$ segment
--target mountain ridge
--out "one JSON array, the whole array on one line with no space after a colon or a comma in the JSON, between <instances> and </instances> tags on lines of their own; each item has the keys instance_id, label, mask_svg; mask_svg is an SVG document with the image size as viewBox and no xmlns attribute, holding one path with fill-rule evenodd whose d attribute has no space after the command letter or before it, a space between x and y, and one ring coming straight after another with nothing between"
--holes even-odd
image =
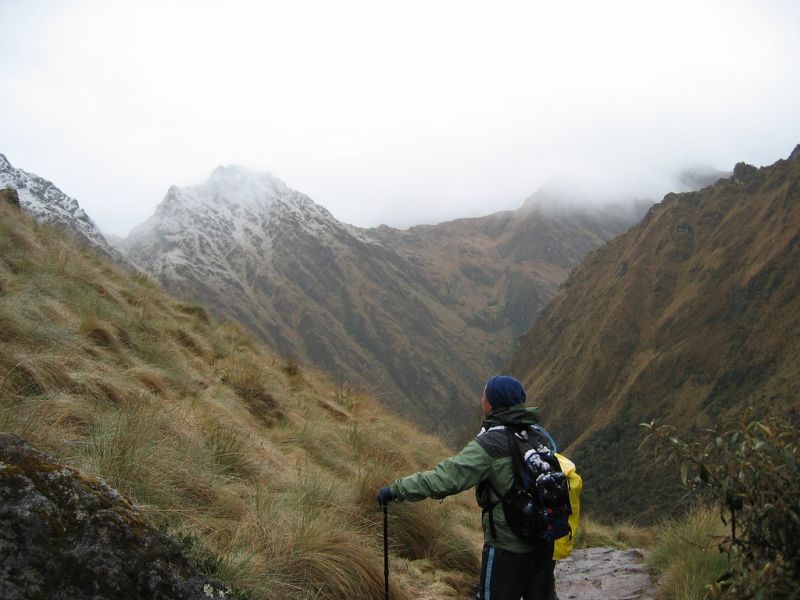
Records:
<instances>
[{"instance_id":1,"label":"mountain ridge","mask_svg":"<svg viewBox=\"0 0 800 600\"><path fill-rule=\"evenodd\" d=\"M800 281L795 269L800 259L800 146L787 159L759 169L739 162L731 176L699 191L669 195L650 209L640 224L585 257L521 342L510 368L529 388L531 400L544 407L563 442L585 468L589 505L618 519L632 507L629 499L622 504L617 495L622 488L635 497L635 512L644 516L654 507L674 511L681 492L666 471L639 455L639 423L655 419L672 423L683 430L705 427L751 403L764 409L798 410L800 393ZM640 489L640 477L648 477L647 489Z\"/></svg>"}]
</instances>

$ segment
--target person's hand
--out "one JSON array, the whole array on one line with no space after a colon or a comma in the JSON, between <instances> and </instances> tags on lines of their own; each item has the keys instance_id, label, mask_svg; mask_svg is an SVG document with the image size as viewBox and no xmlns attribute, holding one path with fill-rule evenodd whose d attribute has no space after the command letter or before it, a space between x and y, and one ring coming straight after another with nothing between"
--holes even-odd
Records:
<instances>
[{"instance_id":1,"label":"person's hand","mask_svg":"<svg viewBox=\"0 0 800 600\"><path fill-rule=\"evenodd\" d=\"M394 498L389 487L384 487L379 490L377 498L380 506L384 506L394 499Z\"/></svg>"}]
</instances>

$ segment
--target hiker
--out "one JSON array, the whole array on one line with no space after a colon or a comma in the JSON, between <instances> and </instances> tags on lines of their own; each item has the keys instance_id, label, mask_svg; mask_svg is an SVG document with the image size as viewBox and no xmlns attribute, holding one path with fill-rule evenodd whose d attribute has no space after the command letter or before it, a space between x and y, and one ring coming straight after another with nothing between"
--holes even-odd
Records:
<instances>
[{"instance_id":1,"label":"hiker","mask_svg":"<svg viewBox=\"0 0 800 600\"><path fill-rule=\"evenodd\" d=\"M378 492L378 501L382 506L393 500L417 501L426 498L440 499L475 486L478 504L484 509L482 521L484 536L480 582L476 600L556 600L554 576L553 542L542 540L527 542L518 537L507 524L499 495L505 494L513 485L513 472L510 441L506 429L522 430L539 422L538 408L525 407L526 394L520 382L509 376L494 376L487 381L481 400L481 406L485 419L480 433L456 455L444 460L431 470L417 473L397 480Z\"/></svg>"}]
</instances>

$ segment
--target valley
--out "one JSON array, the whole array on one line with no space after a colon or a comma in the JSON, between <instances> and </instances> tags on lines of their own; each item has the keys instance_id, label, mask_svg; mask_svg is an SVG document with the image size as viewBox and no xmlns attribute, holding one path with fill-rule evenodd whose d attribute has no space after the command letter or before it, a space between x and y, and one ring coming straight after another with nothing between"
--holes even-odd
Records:
<instances>
[{"instance_id":1,"label":"valley","mask_svg":"<svg viewBox=\"0 0 800 600\"><path fill-rule=\"evenodd\" d=\"M517 338L525 332L581 257L633 224L636 212L631 209L559 209L556 202L532 198L519 210L401 230L384 226L368 230L339 223L327 210L272 176L238 167L219 167L205 184L171 189L153 217L132 231L118 246L128 259L177 295L202 302L214 315L241 323L279 353L325 370L335 379L363 386L400 414L425 428L454 440L472 435L483 380L509 363Z\"/></svg>"},{"instance_id":2,"label":"valley","mask_svg":"<svg viewBox=\"0 0 800 600\"><path fill-rule=\"evenodd\" d=\"M320 205L269 175L231 166L217 169L206 184L170 190L154 216L112 247L77 203L47 180L1 163L3 224L0 281L0 426L76 468L107 480L180 544L193 567L242 591L267 585L258 597L284 597L286 590L338 584L345 594L377 595L380 587L374 489L403 473L428 467L448 453L479 424L476 401L485 375L509 367L584 478L584 510L594 519L645 524L686 511L674 465L663 464L643 445L642 422L668 423L690 436L745 409L795 420L800 416L800 284L795 266L800 262L800 146L788 158L761 169L739 162L732 173L696 191L669 194L638 222L635 209L562 209L539 193L513 211L400 230L384 226L366 230L341 223ZM440 510L429 504L402 506L394 517L397 598L459 598L470 589L480 542L474 503L463 494ZM345 538L357 540L360 553L355 573L317 551ZM340 506L350 506L333 528L323 523ZM273 562L287 551L305 558L291 564ZM236 531L242 521L254 529L246 537ZM642 566L633 566L631 585L637 586ZM265 510L261 495L284 512ZM250 567L231 558L243 552Z\"/></svg>"}]
</instances>

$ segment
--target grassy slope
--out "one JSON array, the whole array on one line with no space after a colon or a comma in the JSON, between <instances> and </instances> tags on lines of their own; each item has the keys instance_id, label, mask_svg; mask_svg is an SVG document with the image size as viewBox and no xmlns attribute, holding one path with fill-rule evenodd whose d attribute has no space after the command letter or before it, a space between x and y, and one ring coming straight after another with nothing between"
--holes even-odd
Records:
<instances>
[{"instance_id":1,"label":"grassy slope","mask_svg":"<svg viewBox=\"0 0 800 600\"><path fill-rule=\"evenodd\" d=\"M215 324L199 306L182 304L167 296L148 278L127 273L3 202L0 206L0 430L11 431L70 464L100 476L141 505L152 520L170 532L205 571L231 585L245 598L382 598L383 589L381 515L373 500L377 487L399 475L432 465L448 452L439 442L380 409L375 401L274 356L234 326ZM479 516L470 497L459 496L440 504L430 502L391 506L390 536L393 548L393 599L464 597L478 567Z\"/></svg>"}]
</instances>

